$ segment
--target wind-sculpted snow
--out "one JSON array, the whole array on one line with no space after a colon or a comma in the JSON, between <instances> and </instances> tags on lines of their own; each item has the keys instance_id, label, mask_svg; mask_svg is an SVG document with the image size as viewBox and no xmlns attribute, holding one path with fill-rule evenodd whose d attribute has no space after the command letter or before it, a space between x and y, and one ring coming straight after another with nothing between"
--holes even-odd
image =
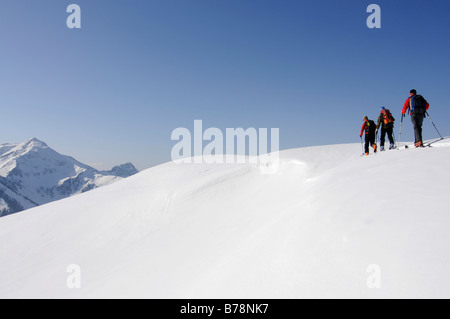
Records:
<instances>
[{"instance_id":1,"label":"wind-sculpted snow","mask_svg":"<svg viewBox=\"0 0 450 319\"><path fill-rule=\"evenodd\" d=\"M387 152L361 159L359 144L314 147L285 151L280 154L280 166L277 174L265 175L253 164L179 164L169 163L150 169L106 187L0 219L0 298L17 297L99 298L134 297L165 298L433 298L450 298L449 248L450 234L449 199L446 195L450 192L448 163L450 145L439 143L433 148ZM74 274L66 271L70 265L78 265L80 288L69 289L67 282Z\"/></svg>"}]
</instances>

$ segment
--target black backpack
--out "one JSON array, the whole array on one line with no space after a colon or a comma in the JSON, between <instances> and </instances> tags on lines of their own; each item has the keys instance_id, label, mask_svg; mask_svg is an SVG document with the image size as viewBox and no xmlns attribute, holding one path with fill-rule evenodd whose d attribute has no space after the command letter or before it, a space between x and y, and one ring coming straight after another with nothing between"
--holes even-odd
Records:
<instances>
[{"instance_id":1,"label":"black backpack","mask_svg":"<svg viewBox=\"0 0 450 319\"><path fill-rule=\"evenodd\" d=\"M419 95L415 95L411 96L411 112L417 114L424 114L426 113L426 109L427 103L423 96Z\"/></svg>"},{"instance_id":2,"label":"black backpack","mask_svg":"<svg viewBox=\"0 0 450 319\"><path fill-rule=\"evenodd\" d=\"M377 127L377 126L374 121L370 120L366 123L366 134L375 134Z\"/></svg>"}]
</instances>

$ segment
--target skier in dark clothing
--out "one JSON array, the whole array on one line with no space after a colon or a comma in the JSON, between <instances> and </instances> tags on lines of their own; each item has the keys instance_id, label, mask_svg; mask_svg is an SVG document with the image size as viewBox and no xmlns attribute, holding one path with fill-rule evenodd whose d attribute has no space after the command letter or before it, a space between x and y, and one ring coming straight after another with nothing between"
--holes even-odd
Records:
<instances>
[{"instance_id":1,"label":"skier in dark clothing","mask_svg":"<svg viewBox=\"0 0 450 319\"><path fill-rule=\"evenodd\" d=\"M377 125L376 125L374 121L370 120L369 120L367 116L363 117L364 121L362 128L361 127L360 137L362 137L365 131L365 155L368 156L369 154L369 147L372 146L375 153L377 152L377 146L375 142Z\"/></svg>"},{"instance_id":2,"label":"skier in dark clothing","mask_svg":"<svg viewBox=\"0 0 450 319\"><path fill-rule=\"evenodd\" d=\"M421 95L417 95L417 91L414 89L410 91L410 97L406 101L403 108L402 113L403 117L409 109L411 115L411 119L414 126L415 140L415 148L423 147L422 127L424 118L426 113L430 107L428 103Z\"/></svg>"},{"instance_id":3,"label":"skier in dark clothing","mask_svg":"<svg viewBox=\"0 0 450 319\"><path fill-rule=\"evenodd\" d=\"M377 127L380 128L381 126L380 145L380 150L383 151L385 150L385 145L386 135L387 133L388 137L390 144L389 150L395 148L395 142L393 136L394 125L395 119L392 115L390 111L384 107L382 107L381 110L380 115L378 119ZM378 132L378 128L376 133L377 134Z\"/></svg>"}]
</instances>

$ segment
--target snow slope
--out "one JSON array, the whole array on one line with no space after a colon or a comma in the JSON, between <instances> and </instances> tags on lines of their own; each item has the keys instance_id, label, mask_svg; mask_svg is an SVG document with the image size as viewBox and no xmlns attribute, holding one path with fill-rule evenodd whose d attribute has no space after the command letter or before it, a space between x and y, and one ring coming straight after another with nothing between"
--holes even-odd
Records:
<instances>
[{"instance_id":1,"label":"snow slope","mask_svg":"<svg viewBox=\"0 0 450 319\"><path fill-rule=\"evenodd\" d=\"M20 144L6 144L0 145L0 197L6 205L0 206L0 216L13 213L64 198L112 183L124 177L130 176L138 172L131 163L116 167L111 171L104 171L100 172L89 166L81 163L70 157L59 154L43 142L34 138Z\"/></svg>"},{"instance_id":2,"label":"snow slope","mask_svg":"<svg viewBox=\"0 0 450 319\"><path fill-rule=\"evenodd\" d=\"M313 147L281 152L281 167L275 175L262 175L254 165L247 164L231 165L167 164L150 169L106 187L0 219L0 298L32 297L49 298L109 298L136 297L159 298L402 298L450 298L450 212L448 159L450 155L450 144L441 142L433 148L385 152L376 156L360 158L360 144ZM69 289L66 285L68 265L79 265L81 272L81 289ZM381 289L370 289L366 282L372 280L371 264L379 269Z\"/></svg>"}]
</instances>

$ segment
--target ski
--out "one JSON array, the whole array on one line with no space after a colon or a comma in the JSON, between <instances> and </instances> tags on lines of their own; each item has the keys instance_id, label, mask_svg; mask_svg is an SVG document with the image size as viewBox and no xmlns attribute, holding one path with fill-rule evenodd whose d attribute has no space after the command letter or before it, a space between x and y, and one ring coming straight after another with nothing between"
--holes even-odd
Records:
<instances>
[{"instance_id":1,"label":"ski","mask_svg":"<svg viewBox=\"0 0 450 319\"><path fill-rule=\"evenodd\" d=\"M434 140L425 142L425 146L430 147L432 147L432 144L434 144L441 141L445 139L446 138L441 138Z\"/></svg>"},{"instance_id":2,"label":"ski","mask_svg":"<svg viewBox=\"0 0 450 319\"><path fill-rule=\"evenodd\" d=\"M411 146L405 145L401 147L397 149L400 149L398 150L413 149L418 149L429 148L433 147L433 146L429 144L425 144L421 147L417 147L414 145L409 145Z\"/></svg>"}]
</instances>

